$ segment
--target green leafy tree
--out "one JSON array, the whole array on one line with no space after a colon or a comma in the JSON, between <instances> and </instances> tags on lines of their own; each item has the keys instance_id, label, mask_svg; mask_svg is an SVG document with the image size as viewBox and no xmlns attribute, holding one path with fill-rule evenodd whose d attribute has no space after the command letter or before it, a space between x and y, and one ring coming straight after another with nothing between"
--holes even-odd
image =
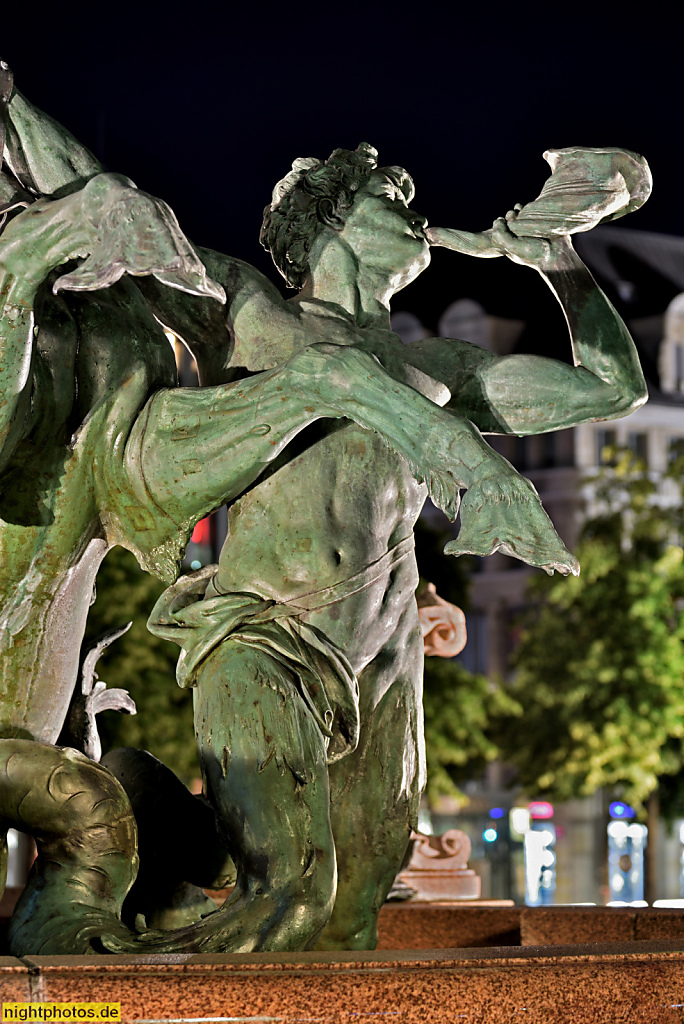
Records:
<instances>
[{"instance_id":1,"label":"green leafy tree","mask_svg":"<svg viewBox=\"0 0 684 1024\"><path fill-rule=\"evenodd\" d=\"M601 787L609 787L639 808L663 779L669 780L662 788L665 813L672 812L680 796L684 748L684 570L682 494L684 459L677 459L669 469L664 499L644 466L630 451L614 452L614 462L593 480L600 513L586 523L577 553L582 568L580 578L543 578L534 581L531 593L533 604L514 664L516 671L509 692L522 708L521 717L500 721L496 734L505 759L517 768L519 783L528 794L562 800L589 795Z\"/></svg>"},{"instance_id":2,"label":"green leafy tree","mask_svg":"<svg viewBox=\"0 0 684 1024\"><path fill-rule=\"evenodd\" d=\"M456 660L432 656L425 659L424 689L425 734L428 772L427 797L431 804L441 795L453 796L465 803L467 799L460 788L463 783L480 775L488 763L500 757L500 750L492 735L492 723L519 713L519 705L502 687L483 676L469 672ZM468 559L454 559L443 554L444 545L455 536L453 526L446 518L433 512L430 523L421 517L416 527L416 546L418 566L423 582L435 583L438 595L464 609L468 607Z\"/></svg>"},{"instance_id":3,"label":"green leafy tree","mask_svg":"<svg viewBox=\"0 0 684 1024\"><path fill-rule=\"evenodd\" d=\"M137 714L133 716L107 711L97 717L104 751L121 746L131 746L149 750L186 782L199 775L194 735L191 691L179 688L175 679L175 666L179 651L176 645L153 636L146 628L146 620L164 585L140 569L131 554L118 547L107 554L97 578L97 599L90 610L86 634L86 644L94 642L99 636L132 620L131 629L106 650L97 665L97 673L109 686L127 689L137 704Z\"/></svg>"},{"instance_id":4,"label":"green leafy tree","mask_svg":"<svg viewBox=\"0 0 684 1024\"><path fill-rule=\"evenodd\" d=\"M502 687L483 676L469 672L457 661L430 656L425 659L424 701L425 731L428 772L427 798L431 804L441 795L451 795L466 804L467 800L459 786L480 775L488 763L501 757L501 751L492 734L492 723L519 714L521 710L519 704Z\"/></svg>"}]
</instances>

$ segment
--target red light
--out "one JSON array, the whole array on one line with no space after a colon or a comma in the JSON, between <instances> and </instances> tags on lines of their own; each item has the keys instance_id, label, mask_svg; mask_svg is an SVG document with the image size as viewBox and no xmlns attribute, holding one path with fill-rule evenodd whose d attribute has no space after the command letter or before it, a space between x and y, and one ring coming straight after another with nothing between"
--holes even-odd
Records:
<instances>
[{"instance_id":1,"label":"red light","mask_svg":"<svg viewBox=\"0 0 684 1024\"><path fill-rule=\"evenodd\" d=\"M205 517L196 524L193 531L191 540L194 543L201 545L208 545L211 543L210 530L210 517Z\"/></svg>"},{"instance_id":2,"label":"red light","mask_svg":"<svg viewBox=\"0 0 684 1024\"><path fill-rule=\"evenodd\" d=\"M554 809L551 803L544 801L535 801L528 804L528 809L530 813L530 817L534 819L549 819L553 817L554 813Z\"/></svg>"}]
</instances>

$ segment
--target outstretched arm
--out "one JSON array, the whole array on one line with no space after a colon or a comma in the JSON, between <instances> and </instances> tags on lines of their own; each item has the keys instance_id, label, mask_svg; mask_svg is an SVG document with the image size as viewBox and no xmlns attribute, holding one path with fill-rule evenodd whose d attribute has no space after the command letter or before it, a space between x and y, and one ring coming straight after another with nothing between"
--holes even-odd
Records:
<instances>
[{"instance_id":1,"label":"outstretched arm","mask_svg":"<svg viewBox=\"0 0 684 1024\"><path fill-rule=\"evenodd\" d=\"M568 236L545 239L515 236L507 226L518 215L513 211L496 222L490 237L512 261L537 269L561 303L569 326L574 363L573 367L552 359L528 355L497 356L463 342L431 338L406 347L406 357L420 369L445 383L452 393L449 407L469 417L485 432L522 434L541 433L585 422L626 416L647 401L646 386L634 343L624 323L575 252Z\"/></svg>"},{"instance_id":2,"label":"outstretched arm","mask_svg":"<svg viewBox=\"0 0 684 1024\"><path fill-rule=\"evenodd\" d=\"M492 451L472 424L449 413L387 374L373 357L350 346L301 345L297 318L291 317L293 354L280 359L276 368L231 386L224 394L210 388L208 422L224 409L231 413L228 433L221 424L217 462L230 468L227 481L218 473L204 498L194 477L196 458L185 459L172 422L169 432L173 441L163 471L174 479L161 508L189 494L186 526L212 508L251 483L297 432L319 417L344 417L381 434L409 463L418 479L424 479L435 502L455 518L461 488L468 488L468 502L487 513L474 520L466 549L484 554L501 546L533 563L567 571L576 568L542 510L534 489L501 457ZM38 287L51 270L73 256L88 256L76 270L56 280L53 289L94 290L108 286L124 274L155 275L165 288L185 290L220 307L221 288L210 280L167 207L115 175L98 175L82 191L57 201L41 200L13 219L0 236L0 273L4 273L9 297L0 326L0 358L6 402L0 408L2 466L7 464L23 428L22 407L30 397L33 332L32 307ZM276 328L287 311L257 297L251 323L257 314ZM517 521L512 529L504 510L513 503ZM151 451L157 463L163 428Z\"/></svg>"}]
</instances>

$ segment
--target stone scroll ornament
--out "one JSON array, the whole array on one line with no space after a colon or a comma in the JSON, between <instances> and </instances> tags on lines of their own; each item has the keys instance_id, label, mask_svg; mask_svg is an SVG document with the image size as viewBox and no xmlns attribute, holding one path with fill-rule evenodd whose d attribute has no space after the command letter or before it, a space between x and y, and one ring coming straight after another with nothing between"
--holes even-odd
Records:
<instances>
[{"instance_id":1,"label":"stone scroll ornament","mask_svg":"<svg viewBox=\"0 0 684 1024\"><path fill-rule=\"evenodd\" d=\"M463 650L467 641L467 634L465 614L460 608L446 601L437 594L435 585L429 582L426 587L417 593L418 615L423 640L425 656L434 656L453 658Z\"/></svg>"},{"instance_id":2,"label":"stone scroll ornament","mask_svg":"<svg viewBox=\"0 0 684 1024\"><path fill-rule=\"evenodd\" d=\"M482 433L530 434L627 414L645 401L646 388L632 338L571 247L570 233L636 209L649 193L646 162L624 150L558 150L540 199L512 209L483 234L432 228L412 208L414 181L401 166L381 167L372 145L296 160L266 205L260 239L294 296L289 299L247 263L189 242L169 206L101 165L67 130L27 101L0 64L0 133L0 810L3 836L10 826L34 835L39 853L9 926L13 954L201 952L374 948L378 913L404 858L425 778L421 709L423 640L414 592L418 582L412 528L427 496L462 526L450 554L505 552L547 572L579 572L528 481L488 445ZM100 751L96 717L102 709L136 710L125 691L109 691L94 666L107 637L91 652L80 650L99 564L113 545L122 545L169 587L150 614L149 629L180 647L177 682L194 690L195 727L205 793L193 797L169 769L143 750ZM566 312L574 365L515 354L502 359L460 340L430 338L405 347L390 329L390 297L429 266L431 245L511 260L540 272ZM179 577L181 556L196 522L226 504L230 530L217 564ZM166 329L182 340L197 361L200 387L180 389ZM204 893L234 885L219 910Z\"/></svg>"},{"instance_id":3,"label":"stone scroll ornament","mask_svg":"<svg viewBox=\"0 0 684 1024\"><path fill-rule=\"evenodd\" d=\"M465 832L453 828L440 835L430 835L412 832L411 854L407 866L398 874L397 882L409 892L406 897L418 901L435 902L478 899L481 894L481 879L467 864L471 851L471 841Z\"/></svg>"}]
</instances>

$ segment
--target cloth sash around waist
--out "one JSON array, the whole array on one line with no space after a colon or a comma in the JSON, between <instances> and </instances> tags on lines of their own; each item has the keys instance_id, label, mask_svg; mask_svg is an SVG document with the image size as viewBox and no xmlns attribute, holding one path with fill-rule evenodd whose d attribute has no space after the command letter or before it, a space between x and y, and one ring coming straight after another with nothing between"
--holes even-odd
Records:
<instances>
[{"instance_id":1,"label":"cloth sash around waist","mask_svg":"<svg viewBox=\"0 0 684 1024\"><path fill-rule=\"evenodd\" d=\"M181 578L164 592L155 605L148 621L148 627L153 634L174 642L182 648L175 673L180 687L196 686L199 666L219 644L230 637L232 642L263 649L293 675L299 692L312 713L328 745L328 761L334 761L356 747L359 732L358 683L353 669L343 651L320 630L302 620L306 614L339 602L373 585L413 551L414 541L412 536L397 544L380 558L346 579L330 587L299 596L287 602L279 602L248 593L219 593L215 584L216 565L208 566Z\"/></svg>"}]
</instances>

